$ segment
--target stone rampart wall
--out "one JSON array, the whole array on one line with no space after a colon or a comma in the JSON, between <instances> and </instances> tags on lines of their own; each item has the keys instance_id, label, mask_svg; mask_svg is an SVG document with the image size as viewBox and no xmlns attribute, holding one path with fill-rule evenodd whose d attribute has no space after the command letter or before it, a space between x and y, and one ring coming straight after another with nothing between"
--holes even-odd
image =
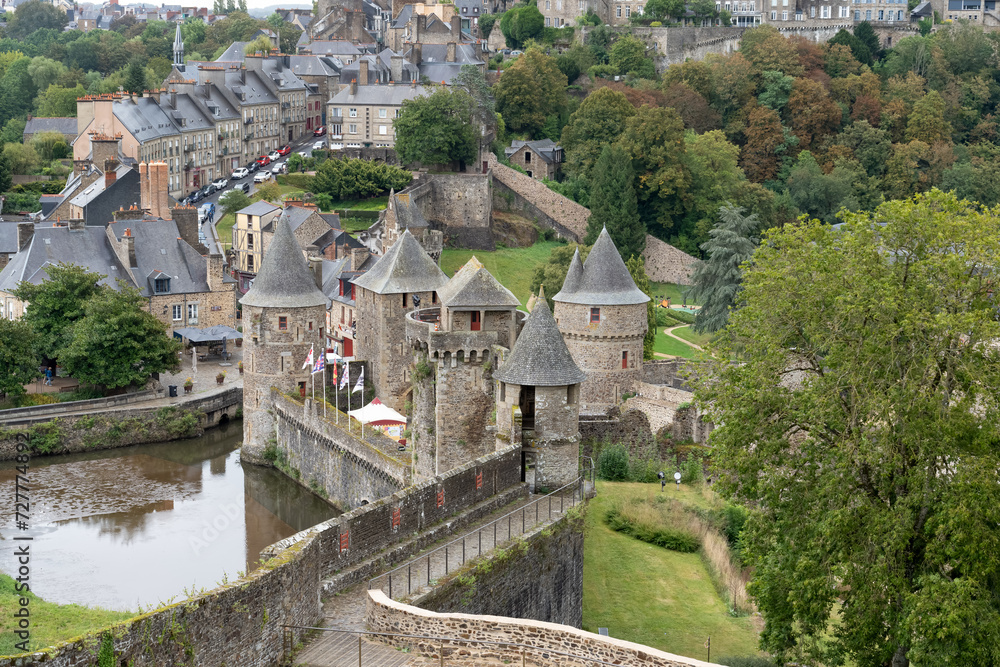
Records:
<instances>
[{"instance_id":1,"label":"stone rampart wall","mask_svg":"<svg viewBox=\"0 0 1000 667\"><path fill-rule=\"evenodd\" d=\"M396 646L406 646L419 655L437 659L442 645L446 664L466 666L500 663L521 664L523 645L527 664L578 667L593 667L594 663L583 658L599 659L609 664L650 667L713 667L711 663L671 654L642 645L584 631L567 625L497 616L437 613L391 600L380 590L371 590L369 594L366 622L369 631L419 635L429 637L459 637L472 640L512 643L518 646L479 645L459 640L445 643L435 640L421 640L387 637L381 641ZM570 655L557 655L555 651Z\"/></svg>"},{"instance_id":2,"label":"stone rampart wall","mask_svg":"<svg viewBox=\"0 0 1000 667\"><path fill-rule=\"evenodd\" d=\"M377 561L377 566L405 559L427 545L426 540L411 540L409 548L388 549L426 531L440 538L439 526L450 532L449 522L455 514L469 510L478 518L480 506L487 512L524 487L520 482L520 449L513 446L421 484L412 487L301 532L268 548L262 555L262 566L244 577L206 593L111 626L116 663L139 667L188 664L269 667L279 664L283 656L283 625L311 626L321 620L320 580L334 571ZM0 658L0 667L97 667L102 634L98 632L25 657ZM344 578L344 585L356 584L356 579Z\"/></svg>"},{"instance_id":3,"label":"stone rampart wall","mask_svg":"<svg viewBox=\"0 0 1000 667\"><path fill-rule=\"evenodd\" d=\"M428 592L412 601L414 606L434 612L480 614L546 621L577 627L582 625L583 563L583 517L575 510L571 516L564 516L551 524L537 528L507 547L493 551L463 568Z\"/></svg>"},{"instance_id":4,"label":"stone rampart wall","mask_svg":"<svg viewBox=\"0 0 1000 667\"><path fill-rule=\"evenodd\" d=\"M698 260L694 257L648 234L646 240L646 247L643 254L647 274L652 281L686 285L693 284L692 277L695 266Z\"/></svg>"},{"instance_id":5,"label":"stone rampart wall","mask_svg":"<svg viewBox=\"0 0 1000 667\"><path fill-rule=\"evenodd\" d=\"M627 410L619 416L608 417L592 416L581 416L580 423L581 440L585 443L589 443L606 440L612 443L622 443L632 448L653 440L653 433L649 418L642 410Z\"/></svg>"},{"instance_id":6,"label":"stone rampart wall","mask_svg":"<svg viewBox=\"0 0 1000 667\"><path fill-rule=\"evenodd\" d=\"M529 219L535 219L540 226L552 229L562 237L575 242L581 242L586 232L586 223L590 213L588 209L553 191L537 180L499 163L491 154L490 159L490 168L493 178L493 205L496 209L517 213Z\"/></svg>"},{"instance_id":7,"label":"stone rampart wall","mask_svg":"<svg viewBox=\"0 0 1000 667\"><path fill-rule=\"evenodd\" d=\"M0 410L0 422L10 425L18 423L21 419L30 420L40 417L51 416L58 416L68 410L79 411L83 410L96 411L105 408L110 408L123 406L161 398L167 393L164 389L157 390L147 390L115 396L54 404L33 406Z\"/></svg>"},{"instance_id":8,"label":"stone rampart wall","mask_svg":"<svg viewBox=\"0 0 1000 667\"><path fill-rule=\"evenodd\" d=\"M0 427L0 460L13 460L17 455L15 438L20 434L27 434L34 455L53 455L107 449L194 437L202 434L205 428L216 426L223 417L234 419L242 408L243 388L233 387L222 392L185 401L175 406L138 407L60 416L51 415L35 423Z\"/></svg>"},{"instance_id":9,"label":"stone rampart wall","mask_svg":"<svg viewBox=\"0 0 1000 667\"><path fill-rule=\"evenodd\" d=\"M642 372L642 382L655 385L664 385L687 391L693 391L688 384L688 377L697 373L698 362L675 360L660 360L644 361Z\"/></svg>"}]
</instances>

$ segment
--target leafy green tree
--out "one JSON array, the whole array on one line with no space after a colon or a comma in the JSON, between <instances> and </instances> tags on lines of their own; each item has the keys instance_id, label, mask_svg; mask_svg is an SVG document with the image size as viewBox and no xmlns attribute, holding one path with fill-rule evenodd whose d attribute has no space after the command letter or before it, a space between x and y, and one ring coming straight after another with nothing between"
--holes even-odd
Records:
<instances>
[{"instance_id":1,"label":"leafy green tree","mask_svg":"<svg viewBox=\"0 0 1000 667\"><path fill-rule=\"evenodd\" d=\"M37 333L35 349L39 357L47 360L59 357L61 350L70 343L72 325L83 317L86 301L103 289L97 284L104 277L76 265L62 263L46 267L48 278L37 284L21 282L12 294L29 305L22 319Z\"/></svg>"},{"instance_id":2,"label":"leafy green tree","mask_svg":"<svg viewBox=\"0 0 1000 667\"><path fill-rule=\"evenodd\" d=\"M993 268L1000 253L1000 214L936 191L909 200L885 202L876 211L844 215L845 228L833 228L817 221L770 230L745 271L739 307L720 336L718 362L697 381L696 398L719 426L712 434L717 491L751 509L743 534L744 559L754 569L749 589L765 621L760 647L784 662L886 666L995 663L998 658L1000 545L995 527L1000 518L1000 488L997 484L1000 375L992 342L1000 339Z\"/></svg>"},{"instance_id":3,"label":"leafy green tree","mask_svg":"<svg viewBox=\"0 0 1000 667\"><path fill-rule=\"evenodd\" d=\"M384 163L361 159L332 159L326 161L319 167L313 180L313 189L318 193L326 193L335 199L344 200L362 199L380 195L392 189L398 190L407 186L413 178L410 172L395 166Z\"/></svg>"},{"instance_id":4,"label":"leafy green tree","mask_svg":"<svg viewBox=\"0 0 1000 667\"><path fill-rule=\"evenodd\" d=\"M61 159L65 157L68 149L65 138L61 133L52 131L46 131L34 135L31 140L31 146L36 152L40 159L45 162L49 162L54 159Z\"/></svg>"},{"instance_id":5,"label":"leafy green tree","mask_svg":"<svg viewBox=\"0 0 1000 667\"><path fill-rule=\"evenodd\" d=\"M845 29L841 29L836 35L827 42L828 46L839 44L847 46L851 51L855 59L861 63L871 66L874 62L873 55L871 51L865 43L853 34Z\"/></svg>"},{"instance_id":6,"label":"leafy green tree","mask_svg":"<svg viewBox=\"0 0 1000 667\"><path fill-rule=\"evenodd\" d=\"M569 175L582 177L586 180L591 181L591 172L605 145L614 141L624 132L627 119L635 115L636 111L624 94L605 87L597 90L586 97L578 109L570 116L568 124L564 127L561 142L565 152L565 170Z\"/></svg>"},{"instance_id":7,"label":"leafy green tree","mask_svg":"<svg viewBox=\"0 0 1000 667\"><path fill-rule=\"evenodd\" d=\"M297 173L303 170L304 161L301 155L297 153L292 153L287 160L287 165L290 173Z\"/></svg>"},{"instance_id":8,"label":"leafy green tree","mask_svg":"<svg viewBox=\"0 0 1000 667\"><path fill-rule=\"evenodd\" d=\"M762 89L757 99L759 104L775 111L780 114L789 100L795 79L777 71L770 70L763 73Z\"/></svg>"},{"instance_id":9,"label":"leafy green tree","mask_svg":"<svg viewBox=\"0 0 1000 667\"><path fill-rule=\"evenodd\" d=\"M760 230L759 218L754 214L744 216L744 209L727 203L718 209L719 223L709 233L711 238L700 246L706 255L706 259L698 263L692 278L693 284L692 296L703 304L695 318L694 329L702 333L713 333L726 326L731 312L737 305L737 298L742 281L743 265L751 259L757 246L757 235Z\"/></svg>"},{"instance_id":10,"label":"leafy green tree","mask_svg":"<svg viewBox=\"0 0 1000 667\"><path fill-rule=\"evenodd\" d=\"M67 69L62 63L43 56L39 56L32 59L28 67L28 73L36 87L38 91L43 91L65 74Z\"/></svg>"},{"instance_id":11,"label":"leafy green tree","mask_svg":"<svg viewBox=\"0 0 1000 667\"><path fill-rule=\"evenodd\" d=\"M26 321L0 318L0 367L4 368L0 376L0 395L18 397L25 393L24 386L38 378L40 362L34 347L37 336Z\"/></svg>"},{"instance_id":12,"label":"leafy green tree","mask_svg":"<svg viewBox=\"0 0 1000 667\"><path fill-rule=\"evenodd\" d=\"M38 29L46 28L61 30L68 22L68 17L65 11L53 5L41 0L28 0L17 7L12 16L8 19L7 28L7 34L14 39L22 40Z\"/></svg>"},{"instance_id":13,"label":"leafy green tree","mask_svg":"<svg viewBox=\"0 0 1000 667\"><path fill-rule=\"evenodd\" d=\"M251 197L239 189L233 188L220 197L218 201L221 208L223 216L231 214L235 216L236 212L251 205L252 201Z\"/></svg>"},{"instance_id":14,"label":"leafy green tree","mask_svg":"<svg viewBox=\"0 0 1000 667\"><path fill-rule=\"evenodd\" d=\"M860 120L848 125L835 139L836 143L849 148L870 176L880 176L885 173L887 155L891 154L892 145L888 132L882 129L873 127L866 121Z\"/></svg>"},{"instance_id":15,"label":"leafy green tree","mask_svg":"<svg viewBox=\"0 0 1000 667\"><path fill-rule=\"evenodd\" d=\"M611 49L609 60L609 64L616 69L620 75L633 74L639 78L652 79L656 77L655 69L652 60L646 56L646 44L641 40L631 35L627 34L616 40Z\"/></svg>"},{"instance_id":16,"label":"leafy green tree","mask_svg":"<svg viewBox=\"0 0 1000 667\"><path fill-rule=\"evenodd\" d=\"M952 191L960 198L978 202L986 206L994 206L1000 203L1000 163L995 155L993 156L973 157L971 161L955 165L944 173L941 184L941 190Z\"/></svg>"},{"instance_id":17,"label":"leafy green tree","mask_svg":"<svg viewBox=\"0 0 1000 667\"><path fill-rule=\"evenodd\" d=\"M609 51L614 35L610 27L601 22L593 30L589 31L586 40L586 45L592 52L598 64L607 64L609 57Z\"/></svg>"},{"instance_id":18,"label":"leafy green tree","mask_svg":"<svg viewBox=\"0 0 1000 667\"><path fill-rule=\"evenodd\" d=\"M867 49L874 61L881 59L882 55L881 41L868 21L862 21L854 26L853 34Z\"/></svg>"},{"instance_id":19,"label":"leafy green tree","mask_svg":"<svg viewBox=\"0 0 1000 667\"><path fill-rule=\"evenodd\" d=\"M132 94L142 94L142 92L149 89L146 79L145 70L135 59L126 67L124 89Z\"/></svg>"},{"instance_id":20,"label":"leafy green tree","mask_svg":"<svg viewBox=\"0 0 1000 667\"><path fill-rule=\"evenodd\" d=\"M258 53L269 54L273 49L270 38L265 35L260 35L248 43L244 47L244 53L248 55Z\"/></svg>"},{"instance_id":21,"label":"leafy green tree","mask_svg":"<svg viewBox=\"0 0 1000 667\"><path fill-rule=\"evenodd\" d=\"M25 119L19 118L14 118L5 122L0 133L0 145L5 145L9 143L21 143L23 140L23 135L26 124Z\"/></svg>"},{"instance_id":22,"label":"leafy green tree","mask_svg":"<svg viewBox=\"0 0 1000 667\"><path fill-rule=\"evenodd\" d=\"M685 12L685 5L683 0L649 0L645 6L644 10L644 14L648 16L653 20L663 20L672 19L676 20Z\"/></svg>"},{"instance_id":23,"label":"leafy green tree","mask_svg":"<svg viewBox=\"0 0 1000 667\"><path fill-rule=\"evenodd\" d=\"M278 204L282 201L282 188L274 180L270 180L256 187L253 194L253 198L258 201L265 201Z\"/></svg>"},{"instance_id":24,"label":"leafy green tree","mask_svg":"<svg viewBox=\"0 0 1000 667\"><path fill-rule=\"evenodd\" d=\"M642 246L647 228L660 238L665 238L671 233L677 234L676 222L683 215L685 198L690 186L690 178L684 166L685 134L683 121L673 108L657 108L643 105L636 114L627 119L626 128L616 142L631 156L635 177L635 194L639 202L639 214L644 224ZM600 177L600 160L593 176L595 183ZM635 252L633 247L627 255L623 250L623 260Z\"/></svg>"},{"instance_id":25,"label":"leafy green tree","mask_svg":"<svg viewBox=\"0 0 1000 667\"><path fill-rule=\"evenodd\" d=\"M453 90L465 91L471 99L471 105L469 109L468 123L473 126L473 131L476 135L480 154L488 153L490 140L497 139L502 134L501 123L496 111L496 104L489 85L486 81L484 74L474 65L463 65L460 69L459 73L452 81Z\"/></svg>"},{"instance_id":26,"label":"leafy green tree","mask_svg":"<svg viewBox=\"0 0 1000 667\"><path fill-rule=\"evenodd\" d=\"M2 153L5 160L14 174L32 174L39 165L39 157L34 147L30 144L8 144L4 146Z\"/></svg>"},{"instance_id":27,"label":"leafy green tree","mask_svg":"<svg viewBox=\"0 0 1000 667\"><path fill-rule=\"evenodd\" d=\"M513 7L502 15L500 22L500 27L509 48L521 48L528 40L537 38L541 35L544 27L544 17L534 4L527 4Z\"/></svg>"},{"instance_id":28,"label":"leafy green tree","mask_svg":"<svg viewBox=\"0 0 1000 667\"><path fill-rule=\"evenodd\" d=\"M787 179L788 192L792 202L801 212L829 223L835 222L837 213L843 205L853 209L851 197L853 193L851 184L835 174L824 174L811 152L802 150Z\"/></svg>"},{"instance_id":29,"label":"leafy green tree","mask_svg":"<svg viewBox=\"0 0 1000 667\"><path fill-rule=\"evenodd\" d=\"M951 127L945 117L945 101L937 91L932 90L915 103L907 124L905 137L907 141L922 141L929 144L938 141L949 141L951 137Z\"/></svg>"},{"instance_id":30,"label":"leafy green tree","mask_svg":"<svg viewBox=\"0 0 1000 667\"><path fill-rule=\"evenodd\" d=\"M396 133L395 149L402 164L418 162L426 165L458 162L465 163L475 160L478 143L478 128L470 123L475 113L475 105L470 95L463 90L451 90L441 87L429 96L423 96L404 101L398 117L393 122Z\"/></svg>"},{"instance_id":31,"label":"leafy green tree","mask_svg":"<svg viewBox=\"0 0 1000 667\"><path fill-rule=\"evenodd\" d=\"M8 159L0 151L0 192L6 192L10 189L12 181L12 170Z\"/></svg>"},{"instance_id":32,"label":"leafy green tree","mask_svg":"<svg viewBox=\"0 0 1000 667\"><path fill-rule=\"evenodd\" d=\"M60 85L51 85L38 96L36 102L39 117L75 117L77 112L77 99L87 94L84 87L79 84L72 88L65 88Z\"/></svg>"},{"instance_id":33,"label":"leafy green tree","mask_svg":"<svg viewBox=\"0 0 1000 667\"><path fill-rule=\"evenodd\" d=\"M529 49L504 71L493 89L497 110L501 115L508 130L537 137L548 117L563 112L567 105L566 88L568 84L566 77L559 69L554 58L546 55L538 48L534 47Z\"/></svg>"},{"instance_id":34,"label":"leafy green tree","mask_svg":"<svg viewBox=\"0 0 1000 667\"><path fill-rule=\"evenodd\" d=\"M596 64L596 60L591 50L579 41L575 41L570 49L562 52L556 59L556 64L559 69L567 78L568 82L572 83L582 74L586 72L591 67Z\"/></svg>"},{"instance_id":35,"label":"leafy green tree","mask_svg":"<svg viewBox=\"0 0 1000 667\"><path fill-rule=\"evenodd\" d=\"M588 219L585 244L592 245L605 226L623 259L642 254L646 241L646 229L638 214L636 196L633 184L635 179L631 158L626 149L616 144L605 147L596 165L591 193L591 214Z\"/></svg>"},{"instance_id":36,"label":"leafy green tree","mask_svg":"<svg viewBox=\"0 0 1000 667\"><path fill-rule=\"evenodd\" d=\"M478 24L479 28L484 39L488 39L491 33L498 15L494 14L486 14L479 17Z\"/></svg>"},{"instance_id":37,"label":"leafy green tree","mask_svg":"<svg viewBox=\"0 0 1000 667\"><path fill-rule=\"evenodd\" d=\"M18 117L25 115L31 110L31 105L37 90L28 72L31 59L26 57L20 57L9 66L0 81L0 121L5 122L11 118Z\"/></svg>"},{"instance_id":38,"label":"leafy green tree","mask_svg":"<svg viewBox=\"0 0 1000 667\"><path fill-rule=\"evenodd\" d=\"M653 359L654 346L657 326L656 305L652 297L649 278L645 270L644 257L640 254L631 256L626 262L626 266L637 288L650 298L647 304L647 331L643 340L643 360L649 360Z\"/></svg>"},{"instance_id":39,"label":"leafy green tree","mask_svg":"<svg viewBox=\"0 0 1000 667\"><path fill-rule=\"evenodd\" d=\"M71 343L61 352L60 361L67 373L82 382L109 388L144 385L151 374L175 370L179 365L180 341L167 336L165 325L145 309L146 301L137 290L119 280L119 289L104 288L86 302L83 317L72 326Z\"/></svg>"}]
</instances>

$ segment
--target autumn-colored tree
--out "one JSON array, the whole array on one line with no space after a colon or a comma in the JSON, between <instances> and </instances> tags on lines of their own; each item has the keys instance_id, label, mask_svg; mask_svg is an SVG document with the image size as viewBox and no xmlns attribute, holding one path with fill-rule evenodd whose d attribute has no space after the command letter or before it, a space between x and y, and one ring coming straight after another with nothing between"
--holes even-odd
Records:
<instances>
[{"instance_id":1,"label":"autumn-colored tree","mask_svg":"<svg viewBox=\"0 0 1000 667\"><path fill-rule=\"evenodd\" d=\"M950 141L952 128L945 118L945 104L940 94L933 90L915 103L908 119L905 136L907 141L921 141L928 144L938 141Z\"/></svg>"},{"instance_id":2,"label":"autumn-colored tree","mask_svg":"<svg viewBox=\"0 0 1000 667\"><path fill-rule=\"evenodd\" d=\"M825 70L828 75L834 78L845 77L852 74L856 75L860 73L861 69L861 63L854 57L852 52L848 46L841 44L833 44L828 47L825 59Z\"/></svg>"},{"instance_id":3,"label":"autumn-colored tree","mask_svg":"<svg viewBox=\"0 0 1000 667\"><path fill-rule=\"evenodd\" d=\"M824 49L813 40L800 36L793 36L787 39L797 53L798 60L804 71L804 76L815 79L815 74L819 72L824 72L825 68L825 56Z\"/></svg>"},{"instance_id":4,"label":"autumn-colored tree","mask_svg":"<svg viewBox=\"0 0 1000 667\"><path fill-rule=\"evenodd\" d=\"M799 77L804 74L804 69L799 60L798 52L794 44L785 38L771 24L763 24L744 33L740 43L740 53L751 65L755 74L760 75L764 72L770 70L779 71L790 76Z\"/></svg>"},{"instance_id":5,"label":"autumn-colored tree","mask_svg":"<svg viewBox=\"0 0 1000 667\"><path fill-rule=\"evenodd\" d=\"M940 183L946 170L953 164L955 159L953 149L948 142L939 142L931 146L917 139L908 143L894 144L892 155L888 161L885 175L883 179L883 189L886 199L905 199L915 193L926 191Z\"/></svg>"},{"instance_id":6,"label":"autumn-colored tree","mask_svg":"<svg viewBox=\"0 0 1000 667\"><path fill-rule=\"evenodd\" d=\"M891 77L885 82L885 90L884 101L901 100L905 106L905 114L908 115L914 104L925 95L927 80L911 71L905 74Z\"/></svg>"},{"instance_id":7,"label":"autumn-colored tree","mask_svg":"<svg viewBox=\"0 0 1000 667\"><path fill-rule=\"evenodd\" d=\"M831 80L830 91L831 97L837 102L850 106L860 95L866 95L881 100L882 94L882 83L881 78L866 68L859 74L850 74L845 77Z\"/></svg>"},{"instance_id":8,"label":"autumn-colored tree","mask_svg":"<svg viewBox=\"0 0 1000 667\"><path fill-rule=\"evenodd\" d=\"M637 109L645 105L652 106L666 106L665 101L664 93L656 89L639 88L611 80L602 78L598 78L594 83L595 89L603 87L609 88L614 91L622 93L628 100L630 104Z\"/></svg>"},{"instance_id":9,"label":"autumn-colored tree","mask_svg":"<svg viewBox=\"0 0 1000 667\"><path fill-rule=\"evenodd\" d=\"M749 113L746 131L747 142L741 150L740 165L749 180L758 183L774 179L777 174L779 166L779 155L774 151L785 142L780 118L776 112L766 107L755 106Z\"/></svg>"},{"instance_id":10,"label":"autumn-colored tree","mask_svg":"<svg viewBox=\"0 0 1000 667\"><path fill-rule=\"evenodd\" d=\"M880 126L888 131L893 142L896 143L902 142L906 127L907 111L906 103L901 99L895 99L883 104Z\"/></svg>"},{"instance_id":11,"label":"autumn-colored tree","mask_svg":"<svg viewBox=\"0 0 1000 667\"><path fill-rule=\"evenodd\" d=\"M536 137L549 117L564 111L567 101L566 94L567 78L558 68L554 59L546 55L538 48L530 48L505 70L493 90L496 99L497 111L501 114L507 129L516 132L524 132Z\"/></svg>"},{"instance_id":12,"label":"autumn-colored tree","mask_svg":"<svg viewBox=\"0 0 1000 667\"><path fill-rule=\"evenodd\" d=\"M713 97L707 98L715 109L722 115L724 123L728 123L736 113L743 109L756 93L756 81L751 63L739 52L728 57L719 57L706 59L710 62L715 93Z\"/></svg>"},{"instance_id":13,"label":"autumn-colored tree","mask_svg":"<svg viewBox=\"0 0 1000 667\"><path fill-rule=\"evenodd\" d=\"M709 106L707 100L690 87L683 83L676 83L665 88L663 106L667 106L675 109L682 119L686 128L702 133L721 128L721 116Z\"/></svg>"},{"instance_id":14,"label":"autumn-colored tree","mask_svg":"<svg viewBox=\"0 0 1000 667\"><path fill-rule=\"evenodd\" d=\"M876 127L880 125L882 109L881 104L878 99L865 95L861 95L855 101L851 108L851 120L865 120L871 125Z\"/></svg>"},{"instance_id":15,"label":"autumn-colored tree","mask_svg":"<svg viewBox=\"0 0 1000 667\"><path fill-rule=\"evenodd\" d=\"M672 65L664 72L662 79L664 88L678 83L682 83L690 87L707 100L711 101L712 97L715 92L714 75L709 63L704 60L688 60L684 62Z\"/></svg>"},{"instance_id":16,"label":"autumn-colored tree","mask_svg":"<svg viewBox=\"0 0 1000 667\"><path fill-rule=\"evenodd\" d=\"M565 171L571 176L590 179L591 171L605 145L614 141L624 131L627 119L637 113L624 94L605 87L599 89L588 95L577 110L570 116L568 124L563 128L561 143L565 152Z\"/></svg>"},{"instance_id":17,"label":"autumn-colored tree","mask_svg":"<svg viewBox=\"0 0 1000 667\"><path fill-rule=\"evenodd\" d=\"M810 79L798 78L793 85L786 111L792 131L799 139L801 148L805 149L820 141L827 135L836 131L840 125L843 113L820 84Z\"/></svg>"},{"instance_id":18,"label":"autumn-colored tree","mask_svg":"<svg viewBox=\"0 0 1000 667\"><path fill-rule=\"evenodd\" d=\"M626 129L616 142L631 156L635 175L635 190L639 205L639 215L652 234L665 238L672 229L675 221L684 211L683 199L690 185L690 180L681 158L685 148L683 121L673 108L656 108L647 106L640 109L637 114L627 120Z\"/></svg>"}]
</instances>

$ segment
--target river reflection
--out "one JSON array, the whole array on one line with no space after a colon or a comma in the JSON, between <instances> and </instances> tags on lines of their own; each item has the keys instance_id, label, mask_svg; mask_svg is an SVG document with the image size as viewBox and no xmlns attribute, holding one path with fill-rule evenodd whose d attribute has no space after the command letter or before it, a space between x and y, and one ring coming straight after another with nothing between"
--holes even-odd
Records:
<instances>
[{"instance_id":1,"label":"river reflection","mask_svg":"<svg viewBox=\"0 0 1000 667\"><path fill-rule=\"evenodd\" d=\"M31 588L37 595L52 602L81 604L128 611L184 597L184 589L211 589L227 575L230 579L257 566L260 551L270 544L338 514L330 505L272 469L241 465L238 457L243 425L237 422L196 439L55 457L34 458L30 468L31 529L17 532L11 512L5 513L0 529L5 554L14 552L13 535L31 535ZM14 462L0 463L0 504L14 508ZM14 556L0 557L0 568L9 575L14 571Z\"/></svg>"}]
</instances>

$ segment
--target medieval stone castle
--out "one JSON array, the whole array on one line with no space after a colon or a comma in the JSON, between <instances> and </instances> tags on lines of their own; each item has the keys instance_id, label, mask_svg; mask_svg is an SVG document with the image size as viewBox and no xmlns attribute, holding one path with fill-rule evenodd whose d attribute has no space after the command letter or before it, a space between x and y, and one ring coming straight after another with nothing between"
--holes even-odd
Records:
<instances>
[{"instance_id":1,"label":"medieval stone castle","mask_svg":"<svg viewBox=\"0 0 1000 667\"><path fill-rule=\"evenodd\" d=\"M534 470L536 487L557 488L579 477L580 415L602 415L619 405L624 393L634 391L642 373L642 341L647 329L647 296L637 288L606 229L601 233L585 263L575 254L562 290L554 296L554 314L543 297L536 299L530 315L518 310L519 300L473 258L450 279L407 228L367 272L355 279L357 310L356 359L365 362L377 395L384 403L409 413L413 481L430 478L497 450L521 443L522 461ZM323 350L325 298L286 220L281 219L259 274L242 301L246 323L243 452L248 461L260 461L275 432L270 388L292 393L305 385L311 370L302 366L310 348Z\"/></svg>"}]
</instances>

